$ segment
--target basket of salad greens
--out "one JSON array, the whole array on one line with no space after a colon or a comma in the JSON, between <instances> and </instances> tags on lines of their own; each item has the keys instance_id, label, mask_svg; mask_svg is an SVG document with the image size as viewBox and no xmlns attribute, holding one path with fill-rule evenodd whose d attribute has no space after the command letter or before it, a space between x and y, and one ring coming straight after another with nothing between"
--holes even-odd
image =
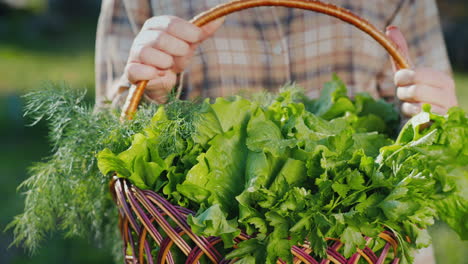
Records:
<instances>
[{"instance_id":1,"label":"basket of salad greens","mask_svg":"<svg viewBox=\"0 0 468 264\"><path fill-rule=\"evenodd\" d=\"M452 108L446 116L432 114L428 105L398 132L399 115L392 105L364 94L349 98L344 84L335 76L323 89L318 99L310 100L297 87L286 87L278 94L261 94L244 97L219 98L215 101L191 102L172 99L164 106L149 105L136 110L147 82L142 82L130 92L123 117L134 120L120 122L117 111L108 109L97 113L82 104L83 95L74 95L60 85L51 85L27 96L26 114L38 121L45 119L49 120L54 153L43 162L34 165L31 170L32 176L19 187L26 190L25 211L12 222L17 243L22 243L34 250L47 233L59 229L66 231L68 235L92 235L102 244L113 248L117 259L123 255L118 250L123 247L125 263L411 263L413 250L428 246L431 242L426 229L437 217L450 225L463 239L467 239L468 225L465 220L468 215L468 118L461 108ZM276 5L313 10L340 18L369 34L381 44L402 68L408 68L407 63L387 38L367 22L343 9L316 1L299 0L279 1L244 0L231 2L217 7L195 18L192 23L200 26L221 16L247 8L264 5ZM112 203L118 204L118 215Z\"/></svg>"},{"instance_id":2,"label":"basket of salad greens","mask_svg":"<svg viewBox=\"0 0 468 264\"><path fill-rule=\"evenodd\" d=\"M412 249L428 246L431 241L425 229L439 216L465 237L467 226L460 217L466 213L466 195L462 196L462 182L467 180L468 119L461 109L453 108L446 117L432 114L428 107L408 122L394 142L391 138L398 123L398 114L391 105L362 94L352 100L347 97L345 85L336 78L325 86L319 99L310 101L300 92L290 88L275 96L260 100L235 97L197 104L174 102L158 109L150 124L134 137L131 147L119 154L106 149L98 154L98 165L104 175L116 174L112 189L120 209L121 226L128 262L149 263L212 263L320 263L327 260L337 263L359 263L359 259L372 263L406 263L411 259Z\"/></svg>"}]
</instances>

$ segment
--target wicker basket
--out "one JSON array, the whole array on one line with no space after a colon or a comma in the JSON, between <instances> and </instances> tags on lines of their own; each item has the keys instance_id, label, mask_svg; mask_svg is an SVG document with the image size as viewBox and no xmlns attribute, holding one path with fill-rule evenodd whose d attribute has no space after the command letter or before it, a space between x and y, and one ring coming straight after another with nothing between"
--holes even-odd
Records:
<instances>
[{"instance_id":1,"label":"wicker basket","mask_svg":"<svg viewBox=\"0 0 468 264\"><path fill-rule=\"evenodd\" d=\"M201 237L194 234L187 223L187 215L195 213L187 209L172 205L161 196L152 191L141 190L131 184L128 180L115 178L111 183L111 190L119 207L119 226L124 243L125 263L161 263L180 264L175 262L171 254L174 246L187 256L185 263L194 264L204 255L214 263L233 263L237 260L225 260L214 246L223 241L217 237ZM330 245L327 251L327 259L317 260L311 255L312 251L307 242L300 246L293 246L291 250L294 257L294 263L317 264L337 263L335 264L357 263L361 257L371 264L383 264L392 248L393 256L397 256L397 243L393 234L385 230L377 239L383 239L386 243L378 256L367 246L363 249L357 249L351 258L347 259L339 252L343 245L339 240L328 238ZM153 240L159 247L157 254L152 255L149 239ZM236 243L249 239L248 235L242 233L235 239ZM391 264L397 264L399 259L394 257ZM372 238L365 237L367 243L371 242ZM278 260L280 264L286 262Z\"/></svg>"},{"instance_id":2,"label":"wicker basket","mask_svg":"<svg viewBox=\"0 0 468 264\"><path fill-rule=\"evenodd\" d=\"M215 263L233 263L237 260L225 260L221 254L216 249L215 245L221 242L221 238L213 237L201 237L194 234L187 223L187 215L195 213L187 209L171 204L155 192L139 189L126 180L115 178L110 185L111 192L119 210L119 226L124 244L125 263L162 263L177 264L172 252L177 250L186 256L185 263L189 264L198 262L203 256ZM192 20L192 23L198 26L202 26L220 17L242 10L259 6L281 6L304 9L326 14L340 19L355 26L368 34L384 47L400 68L409 68L408 63L389 39L372 25L361 18L342 8L316 1L308 0L236 0L218 6L201 14ZM328 238L327 259L316 260L306 241L303 246L294 246L291 250L294 257L294 263L317 264L326 264L330 263L343 264L348 263L355 264L362 258L371 264L383 264L387 258L392 257L391 263L394 264L399 262L397 249L398 245L395 237L391 232L385 231L376 238L385 240L385 246L378 252L374 252L368 247L361 249L357 248L355 253L348 260L340 253L343 243L336 239ZM143 81L131 89L122 113L122 119L132 119L147 85L147 81ZM242 232L236 239L236 243L251 238ZM154 244L158 245L158 251L150 247ZM373 238L365 237L366 241L370 242ZM279 259L277 263L286 263Z\"/></svg>"}]
</instances>

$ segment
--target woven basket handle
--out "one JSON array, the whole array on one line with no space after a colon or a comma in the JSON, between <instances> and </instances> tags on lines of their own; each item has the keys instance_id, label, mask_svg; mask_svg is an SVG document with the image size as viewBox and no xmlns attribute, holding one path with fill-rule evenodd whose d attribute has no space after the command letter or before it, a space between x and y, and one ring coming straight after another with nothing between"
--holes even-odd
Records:
<instances>
[{"instance_id":1,"label":"woven basket handle","mask_svg":"<svg viewBox=\"0 0 468 264\"><path fill-rule=\"evenodd\" d=\"M408 61L399 51L394 45L392 41L383 33L367 21L345 9L337 6L314 0L235 0L217 6L196 16L191 22L195 25L200 27L223 16L246 9L262 6L279 6L302 9L318 12L335 17L345 22L353 25L369 35L377 41L380 45L386 49L389 54L394 60L399 68L405 69L410 68ZM127 119L131 120L136 112L138 106L149 81L140 81L140 82L131 88L122 111L122 120Z\"/></svg>"}]
</instances>

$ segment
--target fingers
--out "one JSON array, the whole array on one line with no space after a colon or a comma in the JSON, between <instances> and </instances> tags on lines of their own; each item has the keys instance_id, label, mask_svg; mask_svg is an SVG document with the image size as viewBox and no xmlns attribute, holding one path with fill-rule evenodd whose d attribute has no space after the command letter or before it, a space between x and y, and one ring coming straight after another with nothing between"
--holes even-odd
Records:
<instances>
[{"instance_id":1,"label":"fingers","mask_svg":"<svg viewBox=\"0 0 468 264\"><path fill-rule=\"evenodd\" d=\"M130 52L128 62L125 71L128 80L133 84L143 80L149 80L147 91L148 96L157 101L163 102L165 96L176 83L176 73L182 72L189 63L198 45L205 39L213 35L224 22L224 18L216 20L202 27L198 27L183 19L171 16L159 16L147 20L142 29L135 39Z\"/></svg>"},{"instance_id":2,"label":"fingers","mask_svg":"<svg viewBox=\"0 0 468 264\"><path fill-rule=\"evenodd\" d=\"M177 57L187 57L192 52L192 48L190 44L174 37L164 32L160 31L148 30L150 31L141 32L137 38L138 39L132 48L129 60L131 62L138 62L144 64L150 65L162 70L169 69L174 66L175 61L173 60Z\"/></svg>"},{"instance_id":3,"label":"fingers","mask_svg":"<svg viewBox=\"0 0 468 264\"><path fill-rule=\"evenodd\" d=\"M129 63L126 65L125 74L126 77L130 83L135 84L139 81L144 80L151 80L156 79L159 75L161 71L151 66L138 63Z\"/></svg>"},{"instance_id":4,"label":"fingers","mask_svg":"<svg viewBox=\"0 0 468 264\"><path fill-rule=\"evenodd\" d=\"M442 88L447 87L447 89L454 89L455 85L454 80L448 75L443 72L428 68L419 68L415 73L414 77L414 81L417 83L423 83L434 86L434 87L438 87Z\"/></svg>"},{"instance_id":5,"label":"fingers","mask_svg":"<svg viewBox=\"0 0 468 264\"><path fill-rule=\"evenodd\" d=\"M212 36L223 24L225 20L225 17L221 17L207 24L202 27L203 32L202 41Z\"/></svg>"},{"instance_id":6,"label":"fingers","mask_svg":"<svg viewBox=\"0 0 468 264\"><path fill-rule=\"evenodd\" d=\"M422 104L420 103L414 103L404 102L401 107L401 109L402 113L406 116L411 117L420 113L422 108ZM447 113L447 109L438 105L431 105L431 111L435 113L443 115Z\"/></svg>"},{"instance_id":7,"label":"fingers","mask_svg":"<svg viewBox=\"0 0 468 264\"><path fill-rule=\"evenodd\" d=\"M170 69L174 65L174 61L173 57L166 53L160 50L155 49L151 47L146 46L142 46L134 49L130 58L130 63L138 63L146 65L151 66L159 70L165 70Z\"/></svg>"},{"instance_id":8,"label":"fingers","mask_svg":"<svg viewBox=\"0 0 468 264\"><path fill-rule=\"evenodd\" d=\"M144 46L151 47L157 49L174 56L183 56L189 52L190 47L190 43L175 37L171 35L166 32L159 30L147 30L139 33L134 43L134 47Z\"/></svg>"},{"instance_id":9,"label":"fingers","mask_svg":"<svg viewBox=\"0 0 468 264\"><path fill-rule=\"evenodd\" d=\"M137 63L153 67L159 70L166 70L170 69L182 71L182 66L175 63L185 62L193 53L193 45L199 42L205 33L202 29L180 18L168 16L161 16L148 19L142 30L136 38L132 46L129 58L129 63ZM132 80L138 80L137 76L130 76ZM139 76L144 74L139 74Z\"/></svg>"},{"instance_id":10,"label":"fingers","mask_svg":"<svg viewBox=\"0 0 468 264\"><path fill-rule=\"evenodd\" d=\"M397 93L398 98L404 102L401 110L405 115L412 116L420 112L422 103L430 103L432 106L432 111L441 114L445 114L450 107L457 105L457 101L454 82L452 78L443 72L425 68L416 70L404 69L400 69L392 58L392 63L395 73L394 80L395 84L398 88ZM409 53L408 45L401 31L396 26L391 26L386 29L386 34L395 45L400 52L408 61L411 64Z\"/></svg>"},{"instance_id":11,"label":"fingers","mask_svg":"<svg viewBox=\"0 0 468 264\"><path fill-rule=\"evenodd\" d=\"M128 62L125 71L128 80L132 83L136 83L143 80L150 80L148 88L156 87L165 93L167 87L172 87L176 82L175 73L165 76L170 69L175 70L182 71L186 64L185 60L193 54L193 47L194 43L198 43L205 32L200 28L182 19L168 16L150 18L145 24L142 30L135 39L130 52ZM161 96L155 95L156 99ZM184 65L176 65L176 63Z\"/></svg>"},{"instance_id":12,"label":"fingers","mask_svg":"<svg viewBox=\"0 0 468 264\"><path fill-rule=\"evenodd\" d=\"M428 68L419 68L421 69L413 70L405 69L397 71L394 77L394 81L395 85L400 86L406 86L411 85L417 83L422 83L436 87L445 87L452 88L455 86L454 81L451 77L444 73L439 71Z\"/></svg>"},{"instance_id":13,"label":"fingers","mask_svg":"<svg viewBox=\"0 0 468 264\"><path fill-rule=\"evenodd\" d=\"M394 76L394 81L395 85L399 87L403 86L407 86L415 84L415 75L416 75L415 71L407 69L403 69L396 72Z\"/></svg>"},{"instance_id":14,"label":"fingers","mask_svg":"<svg viewBox=\"0 0 468 264\"><path fill-rule=\"evenodd\" d=\"M386 34L393 42L402 55L406 58L409 63L411 64L408 45L406 40L404 36L397 26L388 26L386 30ZM394 60L392 58L392 63L394 72L398 71L400 68Z\"/></svg>"},{"instance_id":15,"label":"fingers","mask_svg":"<svg viewBox=\"0 0 468 264\"><path fill-rule=\"evenodd\" d=\"M149 82L146 88L145 92L148 97L153 100L161 104L166 103L168 98L168 95L174 87L176 80L177 77L175 73L171 71L168 71L166 75L160 78L154 79L150 81Z\"/></svg>"},{"instance_id":16,"label":"fingers","mask_svg":"<svg viewBox=\"0 0 468 264\"><path fill-rule=\"evenodd\" d=\"M192 44L190 47L189 52L184 56L180 56L174 57L174 65L172 69L174 71L177 73L183 72L184 70L189 64L198 46L198 44Z\"/></svg>"},{"instance_id":17,"label":"fingers","mask_svg":"<svg viewBox=\"0 0 468 264\"><path fill-rule=\"evenodd\" d=\"M209 23L201 28L203 30L203 34L202 38L199 43L194 43L190 44L190 46L188 50L188 52L181 56L174 57L174 61L175 61L173 69L176 72L182 72L188 65L195 52L195 51L200 43L214 34L224 22L226 17L222 17L218 19Z\"/></svg>"},{"instance_id":18,"label":"fingers","mask_svg":"<svg viewBox=\"0 0 468 264\"><path fill-rule=\"evenodd\" d=\"M202 29L194 25L189 22L177 17L169 16L159 16L148 19L145 23L143 27L144 30L158 30L163 31L177 38L190 43L196 43L202 40L204 33Z\"/></svg>"},{"instance_id":19,"label":"fingers","mask_svg":"<svg viewBox=\"0 0 468 264\"><path fill-rule=\"evenodd\" d=\"M158 17L154 17L148 20L143 27L144 29L151 30L157 30L164 31L173 36L177 38L185 41L189 43L198 43L213 35L222 25L225 21L225 17L222 17L205 25L200 28L187 21L177 17L169 16L160 16Z\"/></svg>"},{"instance_id":20,"label":"fingers","mask_svg":"<svg viewBox=\"0 0 468 264\"><path fill-rule=\"evenodd\" d=\"M458 104L456 96L454 80L448 75L442 72L436 70L424 68L424 69L411 70L405 69L396 72L394 79L395 84L398 88L397 91L397 95L400 100L412 103L417 102L434 104L446 110Z\"/></svg>"},{"instance_id":21,"label":"fingers","mask_svg":"<svg viewBox=\"0 0 468 264\"><path fill-rule=\"evenodd\" d=\"M421 107L419 103L412 103L404 102L401 106L401 111L405 116L409 116L409 117L413 116L417 114L421 111Z\"/></svg>"},{"instance_id":22,"label":"fingers","mask_svg":"<svg viewBox=\"0 0 468 264\"><path fill-rule=\"evenodd\" d=\"M421 102L440 105L448 105L450 100L449 101L448 93L443 90L433 86L422 84L414 84L416 85L405 86L397 88L397 96L400 100L408 102Z\"/></svg>"},{"instance_id":23,"label":"fingers","mask_svg":"<svg viewBox=\"0 0 468 264\"><path fill-rule=\"evenodd\" d=\"M171 69L176 72L182 72L193 55L198 43L204 39L212 35L224 22L224 18L212 22L200 28L180 18L169 16L160 16L148 19L142 30L138 35L133 43L129 57L129 63L137 63L153 67L160 71ZM138 73L135 76L132 71L128 73L131 81L138 81L139 76L148 76L146 69L144 73ZM132 66L131 69L142 69L145 67L138 67Z\"/></svg>"},{"instance_id":24,"label":"fingers","mask_svg":"<svg viewBox=\"0 0 468 264\"><path fill-rule=\"evenodd\" d=\"M129 63L126 70L127 78L131 83L135 84L139 81L144 80L150 80L147 85L145 93L152 99L160 103L165 103L167 100L167 94L171 91L175 84L177 79L176 73L172 71L159 71L153 67L137 63Z\"/></svg>"}]
</instances>

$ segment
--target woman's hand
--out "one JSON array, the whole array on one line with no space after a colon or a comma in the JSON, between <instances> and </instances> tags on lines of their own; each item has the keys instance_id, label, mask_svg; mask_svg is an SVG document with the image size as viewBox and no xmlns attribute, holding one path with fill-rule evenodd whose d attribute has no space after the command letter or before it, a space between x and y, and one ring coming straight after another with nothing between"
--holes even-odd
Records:
<instances>
[{"instance_id":1,"label":"woman's hand","mask_svg":"<svg viewBox=\"0 0 468 264\"><path fill-rule=\"evenodd\" d=\"M146 94L152 99L160 103L164 103L167 99L167 95L176 83L177 79L176 74L182 72L189 63L198 45L204 40L214 34L224 21L224 17L208 24L202 27L198 27L180 18L171 16L157 16L146 21L142 29L133 42L125 70L125 74L128 80L134 84L143 80L149 80L146 90Z\"/></svg>"},{"instance_id":2,"label":"woman's hand","mask_svg":"<svg viewBox=\"0 0 468 264\"><path fill-rule=\"evenodd\" d=\"M443 72L427 68L421 68L413 70L406 69L400 70L394 67L395 71L394 82L397 87L397 97L403 101L401 112L408 116L413 116L420 112L422 104L427 103L432 105L432 111L441 114L445 114L449 108L458 105L456 95L455 82L449 75ZM404 55L409 58L408 46L402 32L396 27L392 26L387 28L387 35L397 46Z\"/></svg>"},{"instance_id":3,"label":"woman's hand","mask_svg":"<svg viewBox=\"0 0 468 264\"><path fill-rule=\"evenodd\" d=\"M422 69L410 70L401 70L396 72L395 77L395 85L397 85L397 95L400 100L405 101L402 105L402 111L405 115L412 116L420 112L422 104L427 103L431 104L432 108L432 111L441 114L446 114L449 108L457 105L457 101L455 89L455 85L453 79L446 74L442 72L426 68L420 68Z\"/></svg>"}]
</instances>

